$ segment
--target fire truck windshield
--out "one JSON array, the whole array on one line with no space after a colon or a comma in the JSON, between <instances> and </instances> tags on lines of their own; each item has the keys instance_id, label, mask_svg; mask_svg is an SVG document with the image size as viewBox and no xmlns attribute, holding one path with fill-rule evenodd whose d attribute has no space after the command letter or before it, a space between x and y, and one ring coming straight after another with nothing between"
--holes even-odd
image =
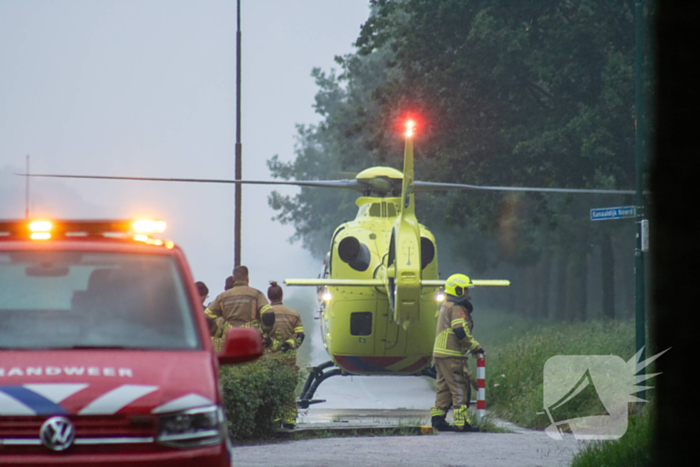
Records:
<instances>
[{"instance_id":1,"label":"fire truck windshield","mask_svg":"<svg viewBox=\"0 0 700 467\"><path fill-rule=\"evenodd\" d=\"M171 349L197 349L200 345L180 274L172 257L154 255L73 252L69 251L58 252L15 251L0 253L0 348L35 348L110 347Z\"/></svg>"}]
</instances>

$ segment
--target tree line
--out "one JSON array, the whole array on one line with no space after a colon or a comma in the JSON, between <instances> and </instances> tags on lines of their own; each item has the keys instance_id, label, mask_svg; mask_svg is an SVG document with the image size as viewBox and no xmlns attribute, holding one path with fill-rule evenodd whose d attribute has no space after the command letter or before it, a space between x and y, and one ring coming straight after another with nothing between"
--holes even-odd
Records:
<instances>
[{"instance_id":1,"label":"tree line","mask_svg":"<svg viewBox=\"0 0 700 467\"><path fill-rule=\"evenodd\" d=\"M350 178L363 169L377 164L401 168L403 149L401 126L408 114L417 121L415 172L420 180L484 185L632 189L634 185L634 30L633 3L593 0L371 0L371 15L361 28L354 53L336 57L339 71L312 70L318 89L313 106L322 119L318 125L297 125L296 159L285 164L276 156L267 162L274 177L296 180ZM590 208L633 204L632 196L470 192L421 194L416 203L419 219L437 235L441 276L463 271L474 277L511 279L510 290L477 290L480 301L490 307L510 310L528 317L578 321L598 315L616 319L632 314L634 233L632 220L590 222ZM293 224L304 247L319 257L325 255L334 227L355 216L355 193L304 188L294 197L273 193L268 200L280 222Z\"/></svg>"}]
</instances>

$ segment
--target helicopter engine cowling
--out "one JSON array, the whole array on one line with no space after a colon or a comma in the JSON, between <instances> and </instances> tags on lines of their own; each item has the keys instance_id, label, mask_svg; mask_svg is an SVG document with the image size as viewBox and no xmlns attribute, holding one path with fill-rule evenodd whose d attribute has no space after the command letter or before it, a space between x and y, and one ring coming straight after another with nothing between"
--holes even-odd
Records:
<instances>
[{"instance_id":1,"label":"helicopter engine cowling","mask_svg":"<svg viewBox=\"0 0 700 467\"><path fill-rule=\"evenodd\" d=\"M341 240L338 246L338 253L341 260L357 271L365 271L369 267L371 260L371 254L368 247L359 241L356 237L348 236Z\"/></svg>"}]
</instances>

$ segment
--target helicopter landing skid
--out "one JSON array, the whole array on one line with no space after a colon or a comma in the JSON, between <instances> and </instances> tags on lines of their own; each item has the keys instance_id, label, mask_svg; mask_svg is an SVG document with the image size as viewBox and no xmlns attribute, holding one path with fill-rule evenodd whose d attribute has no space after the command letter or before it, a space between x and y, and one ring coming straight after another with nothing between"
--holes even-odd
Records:
<instances>
[{"instance_id":1,"label":"helicopter landing skid","mask_svg":"<svg viewBox=\"0 0 700 467\"><path fill-rule=\"evenodd\" d=\"M320 403L326 401L319 399L312 399L316 391L322 382L333 376L343 375L343 371L335 366L331 360L311 369L297 403L298 407L303 408L307 408L312 404ZM434 366L428 366L417 375L430 377L436 379L436 371Z\"/></svg>"},{"instance_id":2,"label":"helicopter landing skid","mask_svg":"<svg viewBox=\"0 0 700 467\"><path fill-rule=\"evenodd\" d=\"M334 368L327 371L323 371L335 366L331 360L318 366L312 368L309 374L297 404L301 408L307 408L312 404L324 402L326 400L320 400L312 399L318 387L322 382L331 377L342 374L342 370L339 368Z\"/></svg>"}]
</instances>

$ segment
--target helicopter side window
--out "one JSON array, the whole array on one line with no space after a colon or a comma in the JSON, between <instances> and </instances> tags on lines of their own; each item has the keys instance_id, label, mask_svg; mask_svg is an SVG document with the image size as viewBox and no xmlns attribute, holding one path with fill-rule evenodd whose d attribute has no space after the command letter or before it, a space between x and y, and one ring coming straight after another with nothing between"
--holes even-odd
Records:
<instances>
[{"instance_id":1,"label":"helicopter side window","mask_svg":"<svg viewBox=\"0 0 700 467\"><path fill-rule=\"evenodd\" d=\"M351 335L356 336L366 336L371 334L372 330L372 312L355 312L351 313L350 320L350 331Z\"/></svg>"},{"instance_id":2,"label":"helicopter side window","mask_svg":"<svg viewBox=\"0 0 700 467\"><path fill-rule=\"evenodd\" d=\"M421 237L420 241L421 249L421 269L425 269L426 266L432 262L435 256L435 247L432 241L425 237Z\"/></svg>"},{"instance_id":3,"label":"helicopter side window","mask_svg":"<svg viewBox=\"0 0 700 467\"><path fill-rule=\"evenodd\" d=\"M388 215L388 217L396 217L397 215L395 205L392 203L387 203Z\"/></svg>"},{"instance_id":4,"label":"helicopter side window","mask_svg":"<svg viewBox=\"0 0 700 467\"><path fill-rule=\"evenodd\" d=\"M381 204L379 203L376 203L372 204L369 210L369 215L372 217L381 217Z\"/></svg>"}]
</instances>

